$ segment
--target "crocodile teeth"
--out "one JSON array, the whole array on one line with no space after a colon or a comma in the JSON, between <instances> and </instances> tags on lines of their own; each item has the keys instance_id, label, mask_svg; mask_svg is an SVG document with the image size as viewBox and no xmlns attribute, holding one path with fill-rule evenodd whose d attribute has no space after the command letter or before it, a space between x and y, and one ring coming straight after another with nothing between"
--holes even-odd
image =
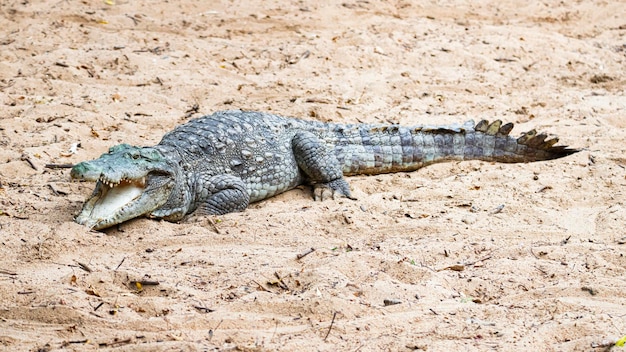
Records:
<instances>
[{"instance_id":1,"label":"crocodile teeth","mask_svg":"<svg viewBox=\"0 0 626 352\"><path fill-rule=\"evenodd\" d=\"M123 178L119 180L116 181L107 179L105 176L100 176L99 181L110 188L114 188L118 186L123 183L126 184L135 184L142 187L145 187L147 179L147 177L146 176L139 178L135 179Z\"/></svg>"}]
</instances>

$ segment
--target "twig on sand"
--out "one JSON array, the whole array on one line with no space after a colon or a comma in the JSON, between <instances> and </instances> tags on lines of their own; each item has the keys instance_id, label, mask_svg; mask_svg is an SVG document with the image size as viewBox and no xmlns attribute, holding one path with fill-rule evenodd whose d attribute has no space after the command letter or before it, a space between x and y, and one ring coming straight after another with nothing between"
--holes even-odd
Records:
<instances>
[{"instance_id":1,"label":"twig on sand","mask_svg":"<svg viewBox=\"0 0 626 352\"><path fill-rule=\"evenodd\" d=\"M48 187L52 192L54 196L60 196L62 194L67 195L67 193L63 191L60 191L56 190L52 184L47 184Z\"/></svg>"},{"instance_id":2,"label":"twig on sand","mask_svg":"<svg viewBox=\"0 0 626 352\"><path fill-rule=\"evenodd\" d=\"M85 264L75 260L75 261L78 266L78 267L87 272L92 272L92 269L90 267Z\"/></svg>"},{"instance_id":3,"label":"twig on sand","mask_svg":"<svg viewBox=\"0 0 626 352\"><path fill-rule=\"evenodd\" d=\"M43 167L50 169L58 169L73 168L74 166L74 164L60 164L48 163L50 164L45 164L45 166Z\"/></svg>"},{"instance_id":4,"label":"twig on sand","mask_svg":"<svg viewBox=\"0 0 626 352\"><path fill-rule=\"evenodd\" d=\"M132 343L132 339L130 338L122 340L118 340L117 338L112 341L113 342L109 342L99 343L98 346L101 347L115 347L123 345Z\"/></svg>"},{"instance_id":5,"label":"twig on sand","mask_svg":"<svg viewBox=\"0 0 626 352\"><path fill-rule=\"evenodd\" d=\"M217 224L215 220L211 218L208 218L208 222L211 226L213 228L214 232L218 234L222 234L222 233L218 227L217 228Z\"/></svg>"},{"instance_id":6,"label":"twig on sand","mask_svg":"<svg viewBox=\"0 0 626 352\"><path fill-rule=\"evenodd\" d=\"M291 291L284 281L283 281L282 277L277 273L279 272L274 272L274 276L278 279L278 281L281 285L280 284L281 288L282 288L288 291Z\"/></svg>"},{"instance_id":7,"label":"twig on sand","mask_svg":"<svg viewBox=\"0 0 626 352\"><path fill-rule=\"evenodd\" d=\"M258 282L256 280L252 280L252 282L253 282L263 291L272 293L270 292L273 292L269 290L262 285Z\"/></svg>"},{"instance_id":8,"label":"twig on sand","mask_svg":"<svg viewBox=\"0 0 626 352\"><path fill-rule=\"evenodd\" d=\"M215 309L207 308L209 307L198 306L194 306L194 308L205 313L210 313L215 311Z\"/></svg>"},{"instance_id":9,"label":"twig on sand","mask_svg":"<svg viewBox=\"0 0 626 352\"><path fill-rule=\"evenodd\" d=\"M491 254L493 251L489 253L490 254L482 258L472 262L465 263L465 266L473 266L480 262L488 260L492 258L492 256Z\"/></svg>"},{"instance_id":10,"label":"twig on sand","mask_svg":"<svg viewBox=\"0 0 626 352\"><path fill-rule=\"evenodd\" d=\"M126 258L127 257L124 257L115 269L114 271L117 271L124 262Z\"/></svg>"},{"instance_id":11,"label":"twig on sand","mask_svg":"<svg viewBox=\"0 0 626 352\"><path fill-rule=\"evenodd\" d=\"M130 281L131 286L132 285L139 286L157 286L161 284L157 281L151 280L141 280L139 281Z\"/></svg>"},{"instance_id":12,"label":"twig on sand","mask_svg":"<svg viewBox=\"0 0 626 352\"><path fill-rule=\"evenodd\" d=\"M26 161L30 166L30 167L36 171L38 171L38 169L37 167L31 159L30 156L25 153L21 155L21 160Z\"/></svg>"},{"instance_id":13,"label":"twig on sand","mask_svg":"<svg viewBox=\"0 0 626 352\"><path fill-rule=\"evenodd\" d=\"M296 258L299 260L312 253L315 251L315 248L311 247L311 248L300 254L297 254Z\"/></svg>"},{"instance_id":14,"label":"twig on sand","mask_svg":"<svg viewBox=\"0 0 626 352\"><path fill-rule=\"evenodd\" d=\"M330 333L334 323L337 313L336 311L335 311L332 318L331 323L328 330L326 335L324 339L324 341L326 341Z\"/></svg>"}]
</instances>

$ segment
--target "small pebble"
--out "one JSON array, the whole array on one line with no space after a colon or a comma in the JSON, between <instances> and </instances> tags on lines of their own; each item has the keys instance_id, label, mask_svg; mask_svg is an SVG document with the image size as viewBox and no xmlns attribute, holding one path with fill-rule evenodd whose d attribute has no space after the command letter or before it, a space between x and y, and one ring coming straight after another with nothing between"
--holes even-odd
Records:
<instances>
[{"instance_id":1,"label":"small pebble","mask_svg":"<svg viewBox=\"0 0 626 352\"><path fill-rule=\"evenodd\" d=\"M401 302L403 301L396 299L384 299L383 303L384 303L385 306L395 305L403 303Z\"/></svg>"}]
</instances>

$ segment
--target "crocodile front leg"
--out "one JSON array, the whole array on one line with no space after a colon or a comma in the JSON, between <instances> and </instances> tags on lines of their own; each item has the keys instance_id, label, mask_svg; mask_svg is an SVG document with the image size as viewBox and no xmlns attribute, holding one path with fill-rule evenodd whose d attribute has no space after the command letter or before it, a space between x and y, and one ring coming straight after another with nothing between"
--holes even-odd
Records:
<instances>
[{"instance_id":1,"label":"crocodile front leg","mask_svg":"<svg viewBox=\"0 0 626 352\"><path fill-rule=\"evenodd\" d=\"M351 195L349 185L343 176L342 168L336 157L313 133L307 132L299 132L292 140L292 146L294 155L297 163L301 170L306 174L313 185L314 189L314 196L315 200L323 200L330 197L342 196L353 199Z\"/></svg>"},{"instance_id":2,"label":"crocodile front leg","mask_svg":"<svg viewBox=\"0 0 626 352\"><path fill-rule=\"evenodd\" d=\"M207 181L200 181L201 189L198 190L199 196L197 200L198 207L193 215L220 215L235 212L240 212L246 209L249 203L250 199L246 186L242 179L236 176L224 174L210 177Z\"/></svg>"}]
</instances>

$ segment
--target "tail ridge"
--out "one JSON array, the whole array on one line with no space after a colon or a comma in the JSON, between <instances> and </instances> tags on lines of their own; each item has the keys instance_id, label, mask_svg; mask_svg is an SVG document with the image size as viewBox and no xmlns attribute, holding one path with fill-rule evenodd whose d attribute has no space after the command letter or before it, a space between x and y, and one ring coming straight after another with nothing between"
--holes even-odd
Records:
<instances>
[{"instance_id":1,"label":"tail ridge","mask_svg":"<svg viewBox=\"0 0 626 352\"><path fill-rule=\"evenodd\" d=\"M532 153L527 153L528 161L550 160L564 157L575 153L581 150L562 145L556 146L560 138L544 133L539 133L534 129L531 130L523 133L516 139L516 143L521 146L526 146L526 149ZM501 120L496 120L490 123L486 120L481 120L474 128L475 131L484 133L484 134L497 137L507 137L514 127L514 123L507 123L503 125Z\"/></svg>"}]
</instances>

